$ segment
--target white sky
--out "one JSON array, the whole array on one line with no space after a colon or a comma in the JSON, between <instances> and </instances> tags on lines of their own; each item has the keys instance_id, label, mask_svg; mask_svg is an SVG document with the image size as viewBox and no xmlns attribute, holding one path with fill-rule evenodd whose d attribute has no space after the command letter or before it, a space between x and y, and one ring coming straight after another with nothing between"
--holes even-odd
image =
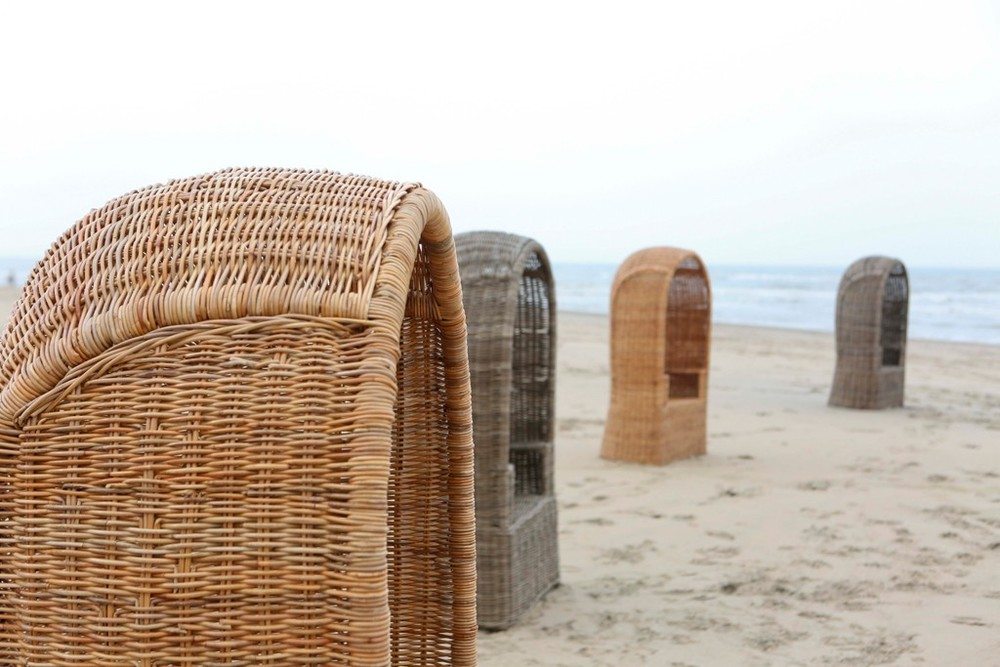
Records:
<instances>
[{"instance_id":1,"label":"white sky","mask_svg":"<svg viewBox=\"0 0 1000 667\"><path fill-rule=\"evenodd\" d=\"M1000 267L1000 5L974 2L769 2L585 3L278 2L21 3L0 8L0 239L0 255L35 256L85 212L126 191L160 181L238 165L320 167L423 182L444 199L456 231L493 228L535 236L556 261L617 261L640 246L675 245L697 249L708 262L841 265L870 252L897 255L912 265Z\"/></svg>"}]
</instances>

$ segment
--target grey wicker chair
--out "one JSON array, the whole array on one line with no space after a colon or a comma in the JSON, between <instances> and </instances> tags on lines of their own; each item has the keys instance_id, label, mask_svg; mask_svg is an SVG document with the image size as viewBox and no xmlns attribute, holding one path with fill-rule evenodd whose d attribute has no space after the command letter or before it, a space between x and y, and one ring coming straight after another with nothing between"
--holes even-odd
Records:
<instances>
[{"instance_id":1,"label":"grey wicker chair","mask_svg":"<svg viewBox=\"0 0 1000 667\"><path fill-rule=\"evenodd\" d=\"M874 256L857 260L844 273L838 291L836 317L837 362L829 405L865 409L878 409L903 406L904 397L904 381L909 289L906 269L902 262L893 258Z\"/></svg>"},{"instance_id":2,"label":"grey wicker chair","mask_svg":"<svg viewBox=\"0 0 1000 667\"><path fill-rule=\"evenodd\" d=\"M499 232L470 232L455 236L467 317L474 423L477 539L477 608L480 628L506 629L558 582L557 515L553 484L553 458L556 318L553 278L544 248L531 239Z\"/></svg>"}]
</instances>

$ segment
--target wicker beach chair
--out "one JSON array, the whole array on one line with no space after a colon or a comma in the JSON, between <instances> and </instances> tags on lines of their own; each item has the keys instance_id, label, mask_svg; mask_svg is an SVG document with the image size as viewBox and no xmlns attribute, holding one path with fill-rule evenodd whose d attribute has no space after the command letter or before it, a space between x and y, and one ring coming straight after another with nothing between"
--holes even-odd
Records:
<instances>
[{"instance_id":1,"label":"wicker beach chair","mask_svg":"<svg viewBox=\"0 0 1000 667\"><path fill-rule=\"evenodd\" d=\"M30 277L2 340L0 500L0 663L7 665L470 665L475 663L475 558L470 396L461 290L448 218L436 196L419 186L318 171L236 169L158 185L126 195L92 212L59 239Z\"/></svg>"},{"instance_id":2,"label":"wicker beach chair","mask_svg":"<svg viewBox=\"0 0 1000 667\"><path fill-rule=\"evenodd\" d=\"M902 406L904 401L904 376L909 290L907 272L902 262L893 258L873 256L857 260L846 270L839 285L836 313L836 336L837 356L833 385L829 400L831 406L867 409L879 409Z\"/></svg>"},{"instance_id":3,"label":"wicker beach chair","mask_svg":"<svg viewBox=\"0 0 1000 667\"><path fill-rule=\"evenodd\" d=\"M469 330L469 353L472 384L476 477L476 508L478 571L478 617L481 628L506 629L558 582L557 512L553 486L553 459L556 319L554 284L545 250L532 239L499 232L474 232L455 235Z\"/></svg>"},{"instance_id":4,"label":"wicker beach chair","mask_svg":"<svg viewBox=\"0 0 1000 667\"><path fill-rule=\"evenodd\" d=\"M706 418L711 302L709 279L701 259L693 252L675 248L660 247L641 250L628 257L617 271L612 288L611 307L611 399L601 452L603 458L649 464L665 464L674 460L704 454L706 450Z\"/></svg>"}]
</instances>

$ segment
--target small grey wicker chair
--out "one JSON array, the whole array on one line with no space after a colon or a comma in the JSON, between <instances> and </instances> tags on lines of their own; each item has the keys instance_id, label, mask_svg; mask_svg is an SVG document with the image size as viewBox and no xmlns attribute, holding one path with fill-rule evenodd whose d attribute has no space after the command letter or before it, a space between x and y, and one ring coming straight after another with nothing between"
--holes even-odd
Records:
<instances>
[{"instance_id":1,"label":"small grey wicker chair","mask_svg":"<svg viewBox=\"0 0 1000 667\"><path fill-rule=\"evenodd\" d=\"M838 291L836 315L837 361L829 405L863 409L879 409L902 406L904 399L904 377L909 289L907 273L902 261L893 258L874 256L855 261L844 273Z\"/></svg>"},{"instance_id":2,"label":"small grey wicker chair","mask_svg":"<svg viewBox=\"0 0 1000 667\"><path fill-rule=\"evenodd\" d=\"M553 485L553 457L556 319L554 285L546 252L536 241L503 232L469 232L455 237L468 324L468 337L473 400L477 538L477 610L480 628L506 629L558 582L557 513Z\"/></svg>"}]
</instances>

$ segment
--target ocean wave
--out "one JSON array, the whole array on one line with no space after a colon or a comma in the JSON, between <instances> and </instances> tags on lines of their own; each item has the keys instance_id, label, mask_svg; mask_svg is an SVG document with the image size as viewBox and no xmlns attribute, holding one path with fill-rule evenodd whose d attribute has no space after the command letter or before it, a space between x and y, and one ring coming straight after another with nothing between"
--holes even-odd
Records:
<instances>
[{"instance_id":1,"label":"ocean wave","mask_svg":"<svg viewBox=\"0 0 1000 667\"><path fill-rule=\"evenodd\" d=\"M713 320L717 322L827 331L833 330L836 292L841 272L829 267L710 267L713 295ZM1000 270L964 270L910 268L911 286L909 329L911 337L1000 344ZM554 268L557 284L557 301L561 309L600 314L608 313L611 285L616 267L605 264L556 264Z\"/></svg>"}]
</instances>

